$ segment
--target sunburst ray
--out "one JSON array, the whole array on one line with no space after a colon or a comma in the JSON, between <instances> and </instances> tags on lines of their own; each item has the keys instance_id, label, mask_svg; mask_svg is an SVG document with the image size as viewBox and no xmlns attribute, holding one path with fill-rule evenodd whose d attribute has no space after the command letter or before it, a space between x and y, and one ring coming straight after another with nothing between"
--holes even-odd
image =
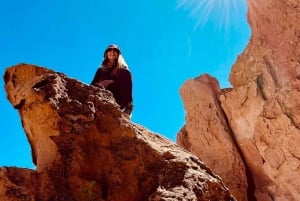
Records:
<instances>
[{"instance_id":1,"label":"sunburst ray","mask_svg":"<svg viewBox=\"0 0 300 201\"><path fill-rule=\"evenodd\" d=\"M238 14L239 9L246 4L245 1L247 0L178 0L177 7L178 9L182 9L189 10L189 16L196 19L196 22L194 28L203 27L207 24L207 22L211 20L214 22L217 29L227 28L231 25L230 23L240 17Z\"/></svg>"}]
</instances>

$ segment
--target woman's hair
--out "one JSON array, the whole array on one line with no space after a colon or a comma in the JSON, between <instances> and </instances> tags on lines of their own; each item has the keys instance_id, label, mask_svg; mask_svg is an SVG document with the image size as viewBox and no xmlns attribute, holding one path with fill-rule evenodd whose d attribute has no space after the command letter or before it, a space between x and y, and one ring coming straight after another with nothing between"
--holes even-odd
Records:
<instances>
[{"instance_id":1,"label":"woman's hair","mask_svg":"<svg viewBox=\"0 0 300 201\"><path fill-rule=\"evenodd\" d=\"M102 66L106 66L107 65L109 61L107 55L108 49L111 48L116 48L119 52L118 57L114 65L116 65L117 68L123 68L128 69L128 66L123 56L122 55L120 50L118 46L116 45L109 45L105 51L104 53L104 57L102 62Z\"/></svg>"}]
</instances>

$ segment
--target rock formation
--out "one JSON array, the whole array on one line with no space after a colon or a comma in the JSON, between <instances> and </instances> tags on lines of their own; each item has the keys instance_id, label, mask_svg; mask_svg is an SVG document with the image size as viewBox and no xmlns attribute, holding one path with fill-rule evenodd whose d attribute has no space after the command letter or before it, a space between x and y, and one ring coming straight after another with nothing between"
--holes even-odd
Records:
<instances>
[{"instance_id":1,"label":"rock formation","mask_svg":"<svg viewBox=\"0 0 300 201\"><path fill-rule=\"evenodd\" d=\"M23 126L32 149L33 160L36 165L36 170L23 169L14 167L0 167L0 201L146 201L209 200L228 201L235 200L223 183L221 178L217 176L196 157L168 140L126 119L113 99L112 94L106 90L86 85L63 74L44 68L31 65L22 64L8 68L4 76L8 98L14 107L19 110Z\"/></svg>"},{"instance_id":2,"label":"rock formation","mask_svg":"<svg viewBox=\"0 0 300 201\"><path fill-rule=\"evenodd\" d=\"M235 144L232 132L227 122L226 116L223 111L218 100L218 96L221 91L217 81L208 75L204 75L194 80L190 80L185 83L181 89L181 93L186 111L187 111L186 120L186 125L182 128L180 133L177 138L177 142L185 148L193 153L197 154L201 159L219 175L221 175L223 180L237 199L238 200L247 200L247 192L248 184L246 176L246 171L238 149Z\"/></svg>"},{"instance_id":3,"label":"rock formation","mask_svg":"<svg viewBox=\"0 0 300 201\"><path fill-rule=\"evenodd\" d=\"M238 58L231 71L230 79L233 89L220 89L217 80L207 75L203 75L197 78L187 81L181 88L181 93L186 111L186 124L182 129L177 138L179 144L197 155L217 174L223 179L225 184L230 188L238 200L256 200L260 201L277 200L300 201L300 98L300 0L268 0L262 1L248 0L249 9L248 17L252 32L250 42L244 51ZM247 196L243 197L245 191L247 191Z\"/></svg>"}]
</instances>

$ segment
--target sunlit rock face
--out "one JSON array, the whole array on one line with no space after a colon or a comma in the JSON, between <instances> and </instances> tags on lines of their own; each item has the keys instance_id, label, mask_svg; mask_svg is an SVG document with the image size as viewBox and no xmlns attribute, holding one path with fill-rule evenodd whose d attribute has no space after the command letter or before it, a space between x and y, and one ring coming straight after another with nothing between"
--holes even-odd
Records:
<instances>
[{"instance_id":1,"label":"sunlit rock face","mask_svg":"<svg viewBox=\"0 0 300 201\"><path fill-rule=\"evenodd\" d=\"M8 98L14 107L19 110L23 126L32 149L33 160L36 165L36 170L23 169L14 167L6 167L0 168L0 201L116 201L209 200L231 201L235 200L223 183L220 177L216 176L206 165L196 157L163 137L131 122L123 116L109 91L84 84L48 69L30 65L22 64L7 69L4 78Z\"/></svg>"},{"instance_id":2,"label":"sunlit rock face","mask_svg":"<svg viewBox=\"0 0 300 201\"><path fill-rule=\"evenodd\" d=\"M267 96L273 94L277 90L285 85L299 76L300 72L299 60L300 56L300 25L299 21L300 13L300 0L268 0L264 1L252 0L248 0L249 9L248 14L248 18L252 31L252 35L249 44L243 53L239 57L236 63L231 70L230 80L233 87L240 87L252 81L259 81L263 83L264 87L262 87Z\"/></svg>"},{"instance_id":3,"label":"sunlit rock face","mask_svg":"<svg viewBox=\"0 0 300 201\"><path fill-rule=\"evenodd\" d=\"M222 109L218 98L221 92L219 85L216 79L208 75L204 75L192 80L188 80L182 87L180 91L184 104L185 110L187 111L186 118L186 124L182 129L177 138L177 142L185 148L193 153L197 154L207 165L213 169L215 173L221 176L224 182L230 189L234 196L239 200L247 200L247 194L248 184L246 176L246 171L242 159L235 142L234 141L233 134L229 126L225 115Z\"/></svg>"},{"instance_id":4,"label":"sunlit rock face","mask_svg":"<svg viewBox=\"0 0 300 201\"><path fill-rule=\"evenodd\" d=\"M255 199L259 201L278 200L300 201L300 92L300 1L292 0L287 1L281 0L274 1L270 0L261 1L253 0L248 0L249 8L248 17L252 32L250 42L244 51L238 58L231 71L230 78L233 89L219 89L204 82L202 77L187 81L181 88L181 93L186 111L186 124L178 136L178 143L197 155L224 179L225 184L228 172L219 171L220 165L215 162L221 160L226 168L236 167L239 173L244 173L248 176L241 174L240 180L244 181L246 176L248 184L248 200ZM234 154L230 157L219 157L225 152L229 152L231 149ZM243 164L238 167L236 158L240 158ZM241 187L240 193L246 191ZM218 129L211 129L212 125ZM211 156L214 150L215 157ZM231 175L236 176L237 172Z\"/></svg>"}]
</instances>

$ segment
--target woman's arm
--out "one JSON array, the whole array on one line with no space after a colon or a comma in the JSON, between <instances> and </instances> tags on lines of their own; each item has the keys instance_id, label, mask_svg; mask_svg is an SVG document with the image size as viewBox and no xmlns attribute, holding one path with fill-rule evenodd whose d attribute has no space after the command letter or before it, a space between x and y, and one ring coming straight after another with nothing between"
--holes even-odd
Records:
<instances>
[{"instance_id":1,"label":"woman's arm","mask_svg":"<svg viewBox=\"0 0 300 201\"><path fill-rule=\"evenodd\" d=\"M130 71L126 69L120 69L119 75L118 78L118 84L120 91L120 97L119 104L121 108L122 109L123 109L130 104L132 105L132 77Z\"/></svg>"}]
</instances>

